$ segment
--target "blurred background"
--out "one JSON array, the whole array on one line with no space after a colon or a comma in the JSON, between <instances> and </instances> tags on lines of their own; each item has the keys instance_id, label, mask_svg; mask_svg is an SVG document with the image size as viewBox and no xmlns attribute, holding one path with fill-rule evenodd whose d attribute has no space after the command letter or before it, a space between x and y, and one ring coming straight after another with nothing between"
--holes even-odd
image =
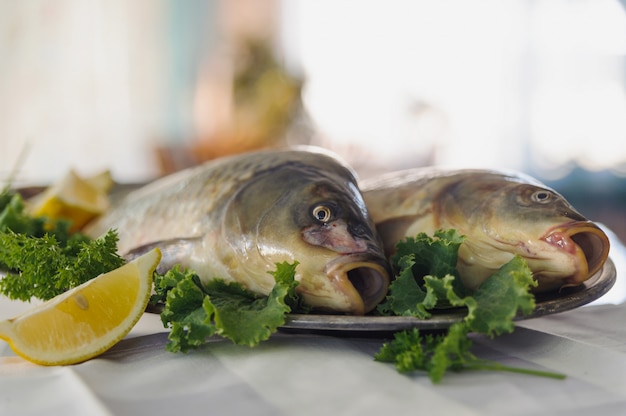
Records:
<instances>
[{"instance_id":1,"label":"blurred background","mask_svg":"<svg viewBox=\"0 0 626 416\"><path fill-rule=\"evenodd\" d=\"M133 0L0 0L0 179L23 185L50 183L72 168L85 175L109 168L118 182L141 182L210 159L247 150L296 144L312 144L332 149L348 160L362 177L403 168L428 165L517 169L535 176L563 193L585 215L608 226L626 242L626 0L333 0Z\"/></svg>"}]
</instances>

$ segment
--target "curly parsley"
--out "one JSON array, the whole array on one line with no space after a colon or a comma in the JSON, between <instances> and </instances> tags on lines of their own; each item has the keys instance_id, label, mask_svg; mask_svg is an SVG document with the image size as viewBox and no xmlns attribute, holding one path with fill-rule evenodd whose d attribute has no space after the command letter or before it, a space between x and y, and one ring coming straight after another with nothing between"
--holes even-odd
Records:
<instances>
[{"instance_id":1,"label":"curly parsley","mask_svg":"<svg viewBox=\"0 0 626 416\"><path fill-rule=\"evenodd\" d=\"M69 222L57 221L52 226L45 217L32 217L25 212L23 201L18 193L5 189L0 195L0 268L5 274L0 280L0 293L10 298L25 301L35 298L47 300L87 281L101 274L119 267L125 262L117 253L117 233L112 230L99 239L93 240L80 233L68 233Z\"/></svg>"}]
</instances>

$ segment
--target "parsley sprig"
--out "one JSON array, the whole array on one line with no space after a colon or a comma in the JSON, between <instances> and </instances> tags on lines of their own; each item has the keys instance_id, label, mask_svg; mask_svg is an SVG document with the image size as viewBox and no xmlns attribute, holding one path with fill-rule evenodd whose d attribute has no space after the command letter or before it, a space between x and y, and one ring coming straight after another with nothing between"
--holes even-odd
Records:
<instances>
[{"instance_id":1,"label":"parsley sprig","mask_svg":"<svg viewBox=\"0 0 626 416\"><path fill-rule=\"evenodd\" d=\"M433 383L439 383L446 371L475 370L491 370L515 372L564 379L562 374L505 366L496 362L478 358L471 352L472 342L469 336L471 332L485 334L492 338L498 335L514 332L514 318L531 313L535 306L534 296L530 292L530 288L537 285L527 264L521 257L516 256L487 279L475 292L471 293L460 284L455 268L458 248L464 239L455 230L437 231L432 238L423 233L414 238L409 238L399 243L397 254L393 257L394 266L398 271L398 276L391 286L388 297L378 308L379 313L389 315L407 315L428 319L435 310L450 307L463 308L465 314L461 321L454 324L444 333L422 333L416 328L396 333L392 341L384 344L374 358L379 361L394 363L399 372L425 371Z\"/></svg>"},{"instance_id":2,"label":"parsley sprig","mask_svg":"<svg viewBox=\"0 0 626 416\"><path fill-rule=\"evenodd\" d=\"M69 221L57 221L53 224L44 217L32 217L26 212L21 195L6 188L0 194L0 268L4 275L0 280L0 293L12 299L28 301L32 298L47 300L87 281L102 273L112 270L122 265L124 261L117 253L118 234L112 230L99 239L93 240L80 233L69 233Z\"/></svg>"}]
</instances>

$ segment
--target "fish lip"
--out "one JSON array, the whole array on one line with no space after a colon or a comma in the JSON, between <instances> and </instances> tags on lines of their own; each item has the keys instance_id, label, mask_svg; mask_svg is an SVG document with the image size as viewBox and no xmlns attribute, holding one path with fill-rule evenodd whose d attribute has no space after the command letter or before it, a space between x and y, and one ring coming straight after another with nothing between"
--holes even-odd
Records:
<instances>
[{"instance_id":1,"label":"fish lip","mask_svg":"<svg viewBox=\"0 0 626 416\"><path fill-rule=\"evenodd\" d=\"M351 306L347 312L356 315L364 315L372 310L383 300L387 293L390 280L390 269L387 261L382 257L373 258L371 254L363 253L352 253L343 255L327 264L325 270L328 277L335 287L347 297Z\"/></svg>"},{"instance_id":2,"label":"fish lip","mask_svg":"<svg viewBox=\"0 0 626 416\"><path fill-rule=\"evenodd\" d=\"M579 258L579 260L584 260L584 264L573 274L564 278L564 286L575 286L582 283L600 270L608 257L610 246L610 242L608 237L604 231L594 223L590 221L574 221L554 227L545 234L541 239L559 249Z\"/></svg>"}]
</instances>

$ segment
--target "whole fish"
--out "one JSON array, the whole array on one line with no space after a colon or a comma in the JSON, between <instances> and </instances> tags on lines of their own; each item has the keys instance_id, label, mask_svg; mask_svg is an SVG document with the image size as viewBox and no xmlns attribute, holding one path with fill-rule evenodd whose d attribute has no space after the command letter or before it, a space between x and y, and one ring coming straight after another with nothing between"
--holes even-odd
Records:
<instances>
[{"instance_id":1,"label":"whole fish","mask_svg":"<svg viewBox=\"0 0 626 416\"><path fill-rule=\"evenodd\" d=\"M305 303L318 310L360 315L372 310L385 296L388 288L390 272L381 244L357 186L354 172L334 156L317 149L263 151L222 158L166 176L131 193L109 212L83 231L94 238L111 229L117 229L119 235L118 250L129 259L158 245L164 256L159 268L161 272L177 264L193 269L204 282L216 277L241 283L248 289L259 294L268 294L276 283L270 273L280 261L298 262L296 269L297 290Z\"/></svg>"},{"instance_id":2,"label":"whole fish","mask_svg":"<svg viewBox=\"0 0 626 416\"><path fill-rule=\"evenodd\" d=\"M367 207L381 237L388 255L392 253L397 242L407 236L415 237L420 231L430 235L439 229L455 229L466 237L459 249L457 269L464 284L472 290L516 254L526 259L538 284L534 291L538 293L555 290L562 287L579 285L599 270L607 259L609 250L609 239L601 229L574 209L561 195L532 178L521 173L483 170L458 170L454 171L429 168L423 168L392 173L360 183Z\"/></svg>"}]
</instances>

